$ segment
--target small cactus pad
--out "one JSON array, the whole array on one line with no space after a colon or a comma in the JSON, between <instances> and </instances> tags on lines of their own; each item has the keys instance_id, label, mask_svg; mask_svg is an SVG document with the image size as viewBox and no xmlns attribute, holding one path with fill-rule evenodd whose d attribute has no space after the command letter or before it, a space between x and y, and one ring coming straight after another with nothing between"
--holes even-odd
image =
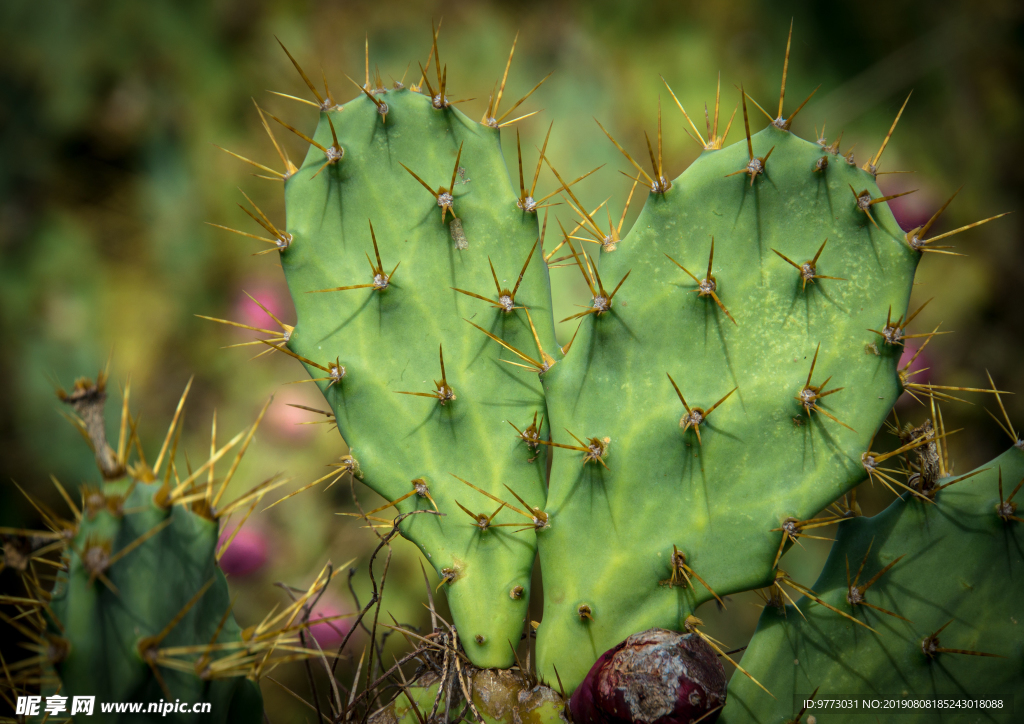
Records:
<instances>
[{"instance_id":1,"label":"small cactus pad","mask_svg":"<svg viewBox=\"0 0 1024 724\"><path fill-rule=\"evenodd\" d=\"M566 704L559 693L548 687L528 680L520 671L496 669L475 671L465 677L467 689L471 689L474 711L468 708L458 684L449 685L448 693L452 698L451 705L444 696L438 697L439 678L433 673L425 674L413 685L406 687L403 693L390 704L377 712L369 719L370 724L415 724L428 718L436 704L439 717L444 711L450 711L445 721L456 721L461 715L472 721L481 721L485 724L564 724L567 720L564 713Z\"/></svg>"},{"instance_id":2,"label":"small cactus pad","mask_svg":"<svg viewBox=\"0 0 1024 724\"><path fill-rule=\"evenodd\" d=\"M874 628L876 634L805 598L783 611L767 606L741 664L778 698L774 701L743 676L733 676L722 721L771 723L792 719L816 689L818 698L862 701L967 699L988 702L958 713L913 707L900 709L899 721L914 722L955 721L969 714L970 720L1008 722L1018 719L1024 682L1024 646L1020 632L1024 609L1020 592L1024 586L1024 523L1000 517L1000 507L1024 476L1024 453L1013 447L972 475L951 477L939 482L964 479L937 493L934 506L905 495L876 516L843 522L823 572L812 588L822 600ZM829 722L860 722L871 713L858 709L827 711ZM886 565L899 561L854 598L897 615L850 602L850 585L861 591ZM825 712L810 711L823 722Z\"/></svg>"},{"instance_id":3,"label":"small cactus pad","mask_svg":"<svg viewBox=\"0 0 1024 724\"><path fill-rule=\"evenodd\" d=\"M540 250L537 215L520 209L502 156L498 130L472 121L453 107L437 108L429 97L403 89L374 91L388 105L386 119L365 95L322 115L313 140L328 149L336 141L345 152L335 164L314 144L300 169L286 181L287 229L293 240L280 256L297 314L297 324L287 344L319 382L368 485L392 502L407 495L397 506L402 514L418 509L443 513L406 516L402 533L418 545L440 576L470 659L479 667L511 666L510 641L518 641L524 624L536 544L532 521L508 506L481 526L501 504L471 486L508 501L510 488L531 506L542 506L547 456L523 440L509 423L523 431L534 422L546 430L545 398L537 375L507 362L531 365L488 336L500 338L546 368L556 353L547 270ZM410 496L416 480L427 490Z\"/></svg>"},{"instance_id":4,"label":"small cactus pad","mask_svg":"<svg viewBox=\"0 0 1024 724\"><path fill-rule=\"evenodd\" d=\"M652 193L632 229L612 253L593 253L603 284L596 297L626 278L608 311L586 315L566 360L543 376L554 441L573 444L567 433L602 442L589 456L560 448L555 452L546 506L551 526L538 534L546 601L536 647L541 677L553 682L556 668L567 690L577 687L596 658L631 634L656 627L680 630L688 614L705 600L769 583L786 519L808 519L864 479L861 457L900 392L896 366L903 346L886 344L874 332L905 313L919 253L909 247L885 202L861 209L855 195L883 196L871 175L824 148L771 125L746 142L706 152L662 193ZM745 172L757 158L769 156L755 176ZM815 170L823 155L834 159L824 170Z\"/></svg>"},{"instance_id":5,"label":"small cactus pad","mask_svg":"<svg viewBox=\"0 0 1024 724\"><path fill-rule=\"evenodd\" d=\"M226 580L215 561L218 523L178 505L165 507L155 502L160 496L161 484L120 481L85 494L83 515L68 547L69 567L58 573L50 604L54 617L50 624L51 649L62 647L62 653L54 658L63 696L96 696L98 701L151 702L167 698L211 702L212 717L221 722L261 722L263 701L256 683L225 667L224 651L206 648L240 641L241 632L231 613ZM169 667L161 652L171 647L191 647L195 668L188 670Z\"/></svg>"},{"instance_id":6,"label":"small cactus pad","mask_svg":"<svg viewBox=\"0 0 1024 724\"><path fill-rule=\"evenodd\" d=\"M28 496L48 530L0 529L1 567L11 568L20 577L24 595L0 595L0 607L14 606L19 613L12 617L0 610L0 618L29 640L24 645L37 655L21 661L2 679L0 692L7 700L39 685L44 694L97 698L94 703L156 704L159 700L208 704L211 722L261 722L264 716L258 678L282 662L320 654L305 646L304 632L309 626L307 602L331 581L329 564L303 597L243 631L236 621L219 559L264 496L284 483L275 474L231 501L222 499L270 402L252 425L218 448L216 414L211 428L210 457L193 470L186 456L184 480L176 463L185 404L192 383L187 384L158 455L148 464L137 435L137 420L130 412L130 380L124 388L117 446L108 445L104 421L107 375L105 371L94 381L78 379L71 394L59 388L58 395L77 415L67 415L92 447L103 481L98 485L82 484L78 504L55 477L52 481L71 512L67 518ZM101 711L96 707L97 721L149 721L152 715ZM42 588L38 569L56 564L55 554L61 554L51 590ZM218 476L215 465L232 449L236 449L226 476ZM221 531L221 524L245 506L244 515L229 530ZM160 710L169 721L185 721L191 714Z\"/></svg>"}]
</instances>

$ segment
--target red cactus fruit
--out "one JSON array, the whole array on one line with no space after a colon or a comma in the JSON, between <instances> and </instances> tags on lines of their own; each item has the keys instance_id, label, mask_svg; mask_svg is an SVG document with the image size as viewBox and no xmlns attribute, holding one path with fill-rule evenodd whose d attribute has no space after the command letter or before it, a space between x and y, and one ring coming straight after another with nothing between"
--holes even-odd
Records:
<instances>
[{"instance_id":1,"label":"red cactus fruit","mask_svg":"<svg viewBox=\"0 0 1024 724\"><path fill-rule=\"evenodd\" d=\"M583 682L571 696L569 705L574 724L687 724L698 719L707 724L715 721L726 699L727 679L723 667L714 651L697 634L684 634L656 628L632 636L603 654L593 666Z\"/></svg>"}]
</instances>

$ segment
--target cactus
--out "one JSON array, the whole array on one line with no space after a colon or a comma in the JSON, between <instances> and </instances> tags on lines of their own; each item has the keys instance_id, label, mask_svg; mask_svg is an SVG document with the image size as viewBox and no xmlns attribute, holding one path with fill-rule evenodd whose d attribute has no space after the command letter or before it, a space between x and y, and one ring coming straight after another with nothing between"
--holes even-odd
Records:
<instances>
[{"instance_id":1,"label":"cactus","mask_svg":"<svg viewBox=\"0 0 1024 724\"><path fill-rule=\"evenodd\" d=\"M547 455L519 439L509 423L547 435L544 392L537 376L499 361L503 348L486 338L488 333L523 351L543 366L553 363L547 352L557 354L546 271L540 252L537 214L520 209L503 162L497 128L471 121L448 104L442 76L428 97L402 88L384 89L378 85L338 109L324 112L303 165L286 180L288 246L279 253L298 316L286 348L301 359L321 387L367 483L403 511L437 509L447 516L415 515L403 521L403 533L418 544L441 578L471 660L481 667L508 667L514 658L509 641L518 641L526 614L536 539L531 521L513 510L542 505ZM512 501L493 517L497 496Z\"/></svg>"},{"instance_id":2,"label":"cactus","mask_svg":"<svg viewBox=\"0 0 1024 724\"><path fill-rule=\"evenodd\" d=\"M1024 616L1024 605L1017 594L1024 571L1013 492L1024 475L1024 454L1012 448L983 468L962 476L942 476L939 485L957 486L938 493L933 506L909 498L894 501L881 515L845 522L814 589L824 602L854 614L870 631L805 598L796 606L767 606L742 664L779 697L769 702L744 676L732 679L724 722L777 722L794 715L815 693L819 698L855 700L854 706L883 699L944 700L967 698L981 701L970 714L1007 721L1021 683L1020 662L1024 653L1017 622ZM908 721L931 722L945 712L913 707L903 713ZM869 712L854 708L829 713L830 721L861 721Z\"/></svg>"},{"instance_id":3,"label":"cactus","mask_svg":"<svg viewBox=\"0 0 1024 724\"><path fill-rule=\"evenodd\" d=\"M158 504L161 483L136 482L87 493L77 532L69 542L69 569L58 576L49 605L53 614L48 634L67 648L55 665L64 696L95 695L99 701L145 701L172 700L209 701L221 721L259 721L262 705L258 688L233 668L227 668L212 653L212 645L241 642L241 631L231 614L226 580L215 564L216 523L180 506L165 507ZM172 669L160 649L171 647L211 648L210 652L196 658L193 671Z\"/></svg>"},{"instance_id":4,"label":"cactus","mask_svg":"<svg viewBox=\"0 0 1024 724\"><path fill-rule=\"evenodd\" d=\"M902 232L874 180L887 140L863 169L823 137L811 143L793 135L783 93L766 129L750 133L752 100L740 89L745 139L726 148L716 119L699 138L704 152L680 177L669 181L663 172L659 107L657 149L649 141L650 174L606 131L651 194L629 234L602 229L554 167L558 190L579 218L572 232L562 229L563 258L578 267L592 294L564 360L553 340L547 275L537 250L536 204L522 179L518 197L502 162L493 112L476 124L449 103L434 33L434 71L420 68L427 95L367 81L356 99L341 105L325 99L289 55L320 104L320 121L312 138L273 117L312 144L302 165L284 178L288 243L277 245L298 318L286 344L266 343L300 359L318 381L369 485L405 513L420 508L444 515L407 517L402 533L417 543L442 579L467 656L477 667L509 666L522 623L534 546L539 551L545 590L543 620L536 634L540 678L574 689L600 654L637 632L654 627L699 632L693 612L703 601L774 584L780 556L804 531L842 518L814 516L871 475L900 494L931 503L928 493L877 468L882 457L867 453L900 393L950 399L939 387L914 383L899 362L915 316L907 306L917 264L929 247L929 227ZM929 443L923 433L904 442L904 455ZM853 625L832 611L838 626Z\"/></svg>"},{"instance_id":5,"label":"cactus","mask_svg":"<svg viewBox=\"0 0 1024 724\"><path fill-rule=\"evenodd\" d=\"M328 583L323 574L297 603L258 625L242 630L235 620L225 577L216 563L261 499L284 482L273 476L237 498L227 500L224 495L264 414L247 430L218 446L216 417L212 427L210 459L183 477L175 464L188 387L183 394L157 457L148 463L136 433L137 420L129 411L130 385L125 389L117 449L108 445L103 416L107 377L104 371L95 382L82 378L69 393L59 389L58 396L76 412L69 416L93 449L103 483L83 486L77 505L57 480L53 481L71 513L65 518L34 502L49 531L4 530L4 564L20 573L26 595L0 597L0 603L14 605L18 615L0 615L24 637L36 655L8 669L4 683L12 695L21 695L34 684L67 697L66 712L71 713L72 696L94 696L97 702L207 702L216 721L262 722L262 697L256 681L282 660L317 654L303 647L302 632L309 626L302 605ZM216 463L237 447L229 472L222 478L215 476ZM62 552L51 590L45 586L53 552ZM220 528L232 513L242 514L241 522L225 530L225 539L218 543ZM105 721L133 720L130 715L102 714L97 703L93 714ZM172 712L171 719L184 721L192 715Z\"/></svg>"},{"instance_id":6,"label":"cactus","mask_svg":"<svg viewBox=\"0 0 1024 724\"><path fill-rule=\"evenodd\" d=\"M432 673L381 710L376 721L434 719L443 697L445 718L556 721L567 694L602 677L587 674L626 644L640 648L664 635L636 636L652 629L679 630L694 647L709 648L736 665L728 705L706 715L766 722L794 716L811 693L937 695L967 678L992 696L1021 684L1022 647L1005 644L1020 613L1009 586L1020 566L1016 482L1024 473L1023 442L1006 416L999 420L1015 446L986 468L957 477L948 462L940 408L954 390L992 393L1001 406L1000 390L920 384L899 361L908 338L934 335L907 331L919 312L908 308L916 268L924 253L948 253L929 232L944 205L922 229L900 230L875 178L890 134L863 167L825 138L803 141L790 127L809 99L784 114L788 45L777 114L769 114L744 92L720 136L718 99L703 135L676 100L703 151L675 180L663 172L661 106L655 144L648 139L650 174L601 126L626 158L649 197L629 233L599 224L573 189L582 176L568 183L546 157L550 126L536 161L525 170L518 133L518 194L502 155L499 132L526 97L499 116L505 79L478 123L455 108L434 30L430 55L414 87L367 77L353 100L338 104L325 82L323 94L288 54L315 99L319 122L310 135L256 106L285 167L281 171L244 159L284 183L287 221L278 225L254 205L244 210L270 237L222 227L263 241L278 255L295 305L297 323L263 331L262 344L301 361L323 393L350 451L339 468L358 475L388 503L360 517L397 525L433 565L455 620L448 633L434 625ZM104 508L76 528L66 596L53 598L54 618L73 622L96 614L84 599L122 580L102 577L89 553L98 534L139 559L162 556L169 536L189 537L175 564L189 569L187 605L133 612L159 640L162 622L194 647L220 635L260 654L261 633L213 622L226 593L211 559L217 517L225 512L195 485L147 478L145 464L128 485L105 494L145 508L135 519ZM705 602L761 587L769 606L741 664L734 663L693 614ZM561 261L576 267L591 292L569 345L556 344L548 268ZM786 549L810 530L841 522L834 552L813 589L794 582L779 567ZM533 561L540 556L545 612L536 632L536 680L528 667L511 670L527 616ZM931 404L927 421L901 429L895 452L874 452L875 437L903 393ZM888 486L898 499L878 517L860 520L848 494L866 479ZM107 635L146 687L161 683L157 666L144 668L151 646L128 652L123 623ZM123 444L113 453L96 442L95 421L79 412L106 478L124 477ZM558 194L577 217L546 250L547 200ZM297 167L280 148L267 118L306 140L310 148ZM538 199L537 181L546 165L558 186ZM125 566L128 601L147 578ZM740 108L744 139L724 144ZM843 587L840 558L853 562L857 574ZM196 673L175 671L177 685L197 687ZM768 127L752 133L754 107L768 118ZM57 673L73 689L74 668L62 662ZM276 636L295 635L297 609ZM264 495L270 483L241 498L241 506ZM957 655L957 675L935 670ZM259 678L258 666L227 671ZM481 690L498 705L478 707ZM996 556L1007 565L981 571ZM787 608L790 591L805 598Z\"/></svg>"},{"instance_id":7,"label":"cactus","mask_svg":"<svg viewBox=\"0 0 1024 724\"><path fill-rule=\"evenodd\" d=\"M607 280L628 277L608 314L589 314L566 361L545 375L553 430L611 439L597 466L575 454L555 455L546 506L554 521L539 545L546 592L544 621L538 633L538 657L545 676L552 677L555 663L563 681L577 683L590 666L585 658L565 658L558 652L586 650L592 659L633 632L653 627L680 629L697 606L711 598L768 584L785 520L806 520L863 480L859 458L899 394L896 366L901 346L878 344L879 354L865 354L873 329L884 326L888 309L906 309L918 254L906 245L888 209L879 204L866 213L855 204L849 188L882 197L870 175L842 161L818 173L814 164L828 152L771 124L744 143L706 152L662 193L652 193L639 218L614 253L601 255L600 274ZM748 173L759 157L769 157L763 171ZM643 409L641 418L624 413Z\"/></svg>"}]
</instances>

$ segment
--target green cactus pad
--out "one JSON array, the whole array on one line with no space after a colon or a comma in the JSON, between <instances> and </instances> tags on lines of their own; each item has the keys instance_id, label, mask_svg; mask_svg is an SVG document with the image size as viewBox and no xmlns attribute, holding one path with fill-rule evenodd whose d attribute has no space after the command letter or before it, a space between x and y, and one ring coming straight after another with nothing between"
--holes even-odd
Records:
<instances>
[{"instance_id":1,"label":"green cactus pad","mask_svg":"<svg viewBox=\"0 0 1024 724\"><path fill-rule=\"evenodd\" d=\"M629 274L607 313L587 315L566 360L543 376L554 441L572 444L566 429L580 438L610 439L601 464L560 448L555 454L545 510L551 517L550 528L538 534L546 603L536 645L542 679L555 682L555 669L568 690L576 688L598 656L631 634L654 627L680 630L687 615L713 594L691 575L692 585L669 587L675 545L693 571L721 596L768 584L783 533L776 531L787 518L807 519L864 479L860 458L900 392L895 366L903 347L885 345L872 330L905 313L919 254L910 249L885 203L860 211L850 187L881 197L872 176L816 145L770 125L752 137L755 157L771 153L763 175L738 174L749 162L746 141L705 153L662 194L652 194L632 229L614 252L593 255L607 290ZM820 343L811 385L844 389L815 402L852 430L816 411L809 418L798 400ZM671 375L691 408L707 409L737 387L696 432L679 428L684 409L667 375ZM735 322L710 297L694 294L697 284L669 256L701 280L706 275L713 236L716 294ZM813 258L827 237L816 273L845 280L817 279L803 287L801 273L772 250L800 265ZM831 159L825 171L814 170L823 155Z\"/></svg>"},{"instance_id":2,"label":"green cactus pad","mask_svg":"<svg viewBox=\"0 0 1024 724\"><path fill-rule=\"evenodd\" d=\"M436 109L428 97L402 89L381 94L389 109L385 120L364 95L329 113L345 156L324 168L325 154L313 145L299 171L286 181L287 228L294 241L280 256L298 317L288 345L293 352L325 369L338 362L346 371L336 383L318 367L306 364L335 412L339 427L371 488L392 501L412 491L414 479L423 479L442 516L413 514L402 522L402 533L418 545L443 580L452 612L472 662L483 667L512 665L512 649L523 629L536 543L531 521L505 508L493 523L517 525L482 530L456 505L457 501L475 514L492 514L499 504L453 477L457 476L504 500L511 500L506 485L533 506L542 506L547 458L522 442L510 422L523 431L535 418L547 425L544 395L536 373L504 362L524 362L470 324L475 324L543 364L524 309L508 311L454 290L459 288L497 301L489 259L503 288L512 288L539 234L536 215L520 210L503 158L497 130L474 122L454 108ZM514 303L528 307L545 353L556 355L547 271L539 251L532 256ZM401 262L386 289L363 288L319 293L315 290L371 283L376 262L368 223L372 223L385 273ZM402 164L435 189L449 186L458 157L452 207L459 223L451 229L451 216ZM456 397L446 401L399 392L432 393L440 380L439 347L443 346L446 380ZM326 113L322 115L314 139L326 148L334 143ZM415 494L398 505L400 512L432 508L431 500Z\"/></svg>"},{"instance_id":3,"label":"green cactus pad","mask_svg":"<svg viewBox=\"0 0 1024 724\"><path fill-rule=\"evenodd\" d=\"M813 589L826 603L853 614L879 632L873 633L804 598L797 602L806 620L790 606L785 613L767 607L740 663L778 698L774 701L743 676L733 676L729 689L729 703L720 721L773 723L791 720L817 688L817 699L853 700L856 708L808 712L825 722L863 721L873 715L887 720L893 712L865 711L862 702L880 700L982 700L990 704L943 711L913 706L899 710L900 722L968 721L1017 721L1024 689L1024 646L1020 632L1024 609L1020 593L1024 584L1024 531L1020 522L1002 520L997 513L1001 472L1005 500L1024 476L1024 452L1013 447L975 475L939 492L934 506L909 498L896 500L880 515L843 522L827 563ZM847 560L852 578L870 546L860 583L899 557L904 557L866 592L866 600L909 620L905 621L859 605L855 612L848 601ZM940 630L936 647L986 652L1001 658L942 652L927 657L922 648L923 640Z\"/></svg>"},{"instance_id":4,"label":"green cactus pad","mask_svg":"<svg viewBox=\"0 0 1024 724\"><path fill-rule=\"evenodd\" d=\"M502 670L482 670L466 675L466 685L471 688L474 706L485 724L566 724L565 702L557 692L541 684L531 684L518 671ZM404 690L390 705L382 709L371 717L370 724L413 724L429 717L437 698L438 680L436 675L429 674ZM463 697L452 709L449 721L454 721L461 715L476 721L476 716L466 705ZM444 711L445 704L443 698L438 704L440 713Z\"/></svg>"},{"instance_id":5,"label":"green cactus pad","mask_svg":"<svg viewBox=\"0 0 1024 724\"><path fill-rule=\"evenodd\" d=\"M213 720L225 722L260 722L262 717L262 699L257 685L242 676L219 677L157 665L163 688L139 648L144 639L159 635L197 594L208 588L162 640L160 648L181 646L198 647L240 641L241 631L231 614L226 579L216 564L217 524L178 505L166 509L154 503L160 484L137 483L117 511L104 505L85 510L69 549L69 568L59 572L50 604L54 617L50 633L66 653L56 666L63 696L95 696L98 702L156 702L166 698L165 689L181 701L210 702ZM129 488L126 481L105 485L105 494L95 493L96 498L116 501ZM97 705L96 721L133 721L131 715L101 715ZM158 526L158 531L120 557L118 553ZM110 567L90 565L103 554L117 559ZM177 714L167 720L185 720L193 715ZM207 660L216 669L219 652ZM92 573L101 569L106 581Z\"/></svg>"}]
</instances>

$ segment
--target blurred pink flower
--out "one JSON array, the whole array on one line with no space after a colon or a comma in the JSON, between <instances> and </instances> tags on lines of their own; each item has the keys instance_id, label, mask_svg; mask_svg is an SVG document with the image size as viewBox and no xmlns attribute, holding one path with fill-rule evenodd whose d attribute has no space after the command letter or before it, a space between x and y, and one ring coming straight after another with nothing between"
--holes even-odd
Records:
<instances>
[{"instance_id":1,"label":"blurred pink flower","mask_svg":"<svg viewBox=\"0 0 1024 724\"><path fill-rule=\"evenodd\" d=\"M931 373L932 361L926 351L918 355L907 371L909 375L909 381L916 383L927 383L932 377ZM904 349L898 364L898 368L902 370L918 351L921 345L914 340L906 340L904 344Z\"/></svg>"},{"instance_id":2,"label":"blurred pink flower","mask_svg":"<svg viewBox=\"0 0 1024 724\"><path fill-rule=\"evenodd\" d=\"M249 526L244 526L236 535L230 545L223 553L220 559L219 564L224 573L231 576L244 576L254 573L263 567L268 559L268 543L266 538L259 530ZM223 545L231 535L234 530L233 524L223 531L218 542L218 546Z\"/></svg>"},{"instance_id":3,"label":"blurred pink flower","mask_svg":"<svg viewBox=\"0 0 1024 724\"><path fill-rule=\"evenodd\" d=\"M301 424L327 420L325 416L292 406L299 405L329 412L329 406L314 385L305 385L292 385L280 391L268 411L266 417L266 424L275 435L292 440L309 437L318 430L324 430L323 425ZM298 367L295 374L304 374Z\"/></svg>"},{"instance_id":4,"label":"blurred pink flower","mask_svg":"<svg viewBox=\"0 0 1024 724\"><path fill-rule=\"evenodd\" d=\"M308 629L319 645L325 652L331 649L336 649L352 627L353 617L337 619L313 623L319 620L347 613L347 609L331 602L322 600L310 617L311 625Z\"/></svg>"},{"instance_id":5,"label":"blurred pink flower","mask_svg":"<svg viewBox=\"0 0 1024 724\"><path fill-rule=\"evenodd\" d=\"M259 305L260 303L270 312L287 324L290 316L290 304L287 298L287 291L281 287L270 285L260 281L252 280L247 284L243 284L243 291L238 292L235 302L235 318L239 321L252 326L268 329L277 329L277 325ZM254 297L259 303L253 302Z\"/></svg>"},{"instance_id":6,"label":"blurred pink flower","mask_svg":"<svg viewBox=\"0 0 1024 724\"><path fill-rule=\"evenodd\" d=\"M888 201L889 206L897 222L903 231L907 232L925 224L942 203L937 201L935 193L929 188L911 184L907 176L887 176L883 182L885 195L890 195L918 189L916 192Z\"/></svg>"}]
</instances>

